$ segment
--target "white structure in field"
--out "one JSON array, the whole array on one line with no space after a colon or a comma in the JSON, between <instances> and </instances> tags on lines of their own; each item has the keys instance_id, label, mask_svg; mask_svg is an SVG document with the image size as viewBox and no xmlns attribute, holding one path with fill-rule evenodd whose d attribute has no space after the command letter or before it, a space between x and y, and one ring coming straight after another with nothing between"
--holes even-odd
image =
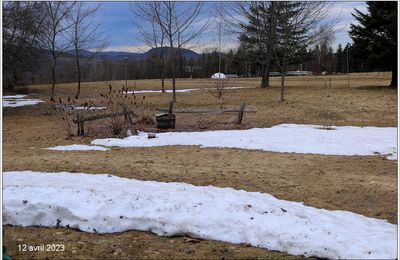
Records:
<instances>
[{"instance_id":1,"label":"white structure in field","mask_svg":"<svg viewBox=\"0 0 400 260\"><path fill-rule=\"evenodd\" d=\"M214 74L211 76L211 78L216 79L226 79L227 78L225 74L219 72Z\"/></svg>"}]
</instances>

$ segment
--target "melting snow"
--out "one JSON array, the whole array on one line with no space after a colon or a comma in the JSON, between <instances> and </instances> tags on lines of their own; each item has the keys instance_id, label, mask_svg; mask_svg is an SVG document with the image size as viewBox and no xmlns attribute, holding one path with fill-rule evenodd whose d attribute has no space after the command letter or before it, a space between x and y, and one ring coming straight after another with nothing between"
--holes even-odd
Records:
<instances>
[{"instance_id":1,"label":"melting snow","mask_svg":"<svg viewBox=\"0 0 400 260\"><path fill-rule=\"evenodd\" d=\"M83 231L105 233L120 232L133 229L153 232L163 236L186 235L198 238L225 241L235 243L247 243L254 246L287 252L294 255L314 256L323 258L374 259L393 259L397 257L397 226L384 221L345 211L332 211L305 206L301 203L280 200L268 194L208 186L204 187L181 183L166 183L150 181L140 181L103 174L22 172L5 172L3 176L3 223L12 225L53 227L57 225L79 229Z\"/></svg>"},{"instance_id":2,"label":"melting snow","mask_svg":"<svg viewBox=\"0 0 400 260\"><path fill-rule=\"evenodd\" d=\"M358 127L350 126L334 127L335 130L329 130L321 129L323 126L313 125L283 124L268 128L256 128L245 130L227 130L196 132L178 132L158 133L155 139L147 139L147 133L140 132L138 136L133 136L122 139L113 138L107 139L97 139L90 142L95 145L129 147L145 147L179 145L197 145L203 147L218 147L252 149L259 149L264 151L313 154L338 155L344 155L348 156L357 155L365 156L374 155L385 155L388 159L397 160L397 128L393 127Z\"/></svg>"},{"instance_id":3,"label":"melting snow","mask_svg":"<svg viewBox=\"0 0 400 260\"><path fill-rule=\"evenodd\" d=\"M159 90L136 90L132 91L128 91L128 94L132 94L133 93L137 94L148 93L160 93L163 91ZM207 90L214 89L216 88L205 88L201 89L197 88L199 89L177 89L176 92L179 93L186 93L194 91L203 90ZM245 87L225 87L224 89L229 90L240 89L247 88ZM172 93L172 90L165 90L165 92L170 93Z\"/></svg>"},{"instance_id":4,"label":"melting snow","mask_svg":"<svg viewBox=\"0 0 400 260\"><path fill-rule=\"evenodd\" d=\"M20 99L25 97L28 95L7 95L3 96L3 99Z\"/></svg>"},{"instance_id":5,"label":"melting snow","mask_svg":"<svg viewBox=\"0 0 400 260\"><path fill-rule=\"evenodd\" d=\"M162 93L162 91L160 90L136 90L132 91L128 91L128 93L142 94L143 93ZM200 90L198 89L177 89L176 92L177 93L183 92L181 93L187 92L191 92L196 90ZM165 90L166 93L172 93L172 90Z\"/></svg>"},{"instance_id":6,"label":"melting snow","mask_svg":"<svg viewBox=\"0 0 400 260\"><path fill-rule=\"evenodd\" d=\"M12 95L5 95L7 96L3 96L3 107L15 107L28 106L35 105L43 101L39 99L29 99L23 98L27 96L25 95L16 95L10 96Z\"/></svg>"},{"instance_id":7,"label":"melting snow","mask_svg":"<svg viewBox=\"0 0 400 260\"><path fill-rule=\"evenodd\" d=\"M93 106L89 107L83 106L76 106L78 107L74 107L74 109L79 110L102 110L108 108L106 107L97 107Z\"/></svg>"},{"instance_id":8,"label":"melting snow","mask_svg":"<svg viewBox=\"0 0 400 260\"><path fill-rule=\"evenodd\" d=\"M110 149L100 146L92 146L86 145L75 144L71 145L68 145L51 147L47 148L48 150L65 151L83 151L90 150L103 151L107 151Z\"/></svg>"}]
</instances>

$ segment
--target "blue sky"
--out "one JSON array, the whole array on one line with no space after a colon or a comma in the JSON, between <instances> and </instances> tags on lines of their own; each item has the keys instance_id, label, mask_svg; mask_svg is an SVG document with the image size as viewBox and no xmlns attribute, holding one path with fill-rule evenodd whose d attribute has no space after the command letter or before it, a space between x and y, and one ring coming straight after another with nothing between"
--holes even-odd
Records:
<instances>
[{"instance_id":1,"label":"blue sky","mask_svg":"<svg viewBox=\"0 0 400 260\"><path fill-rule=\"evenodd\" d=\"M132 11L129 2L100 2L101 6L97 14L95 19L102 20L102 31L104 31L108 42L108 46L106 50L120 51L144 52L148 49L142 41L140 35L136 29L132 21ZM329 10L330 17L337 17L339 14L341 18L336 27L337 31L333 43L335 49L340 42L343 45L352 41L348 35L350 23L354 23L354 19L351 15L355 8L366 13L366 2L334 2ZM195 45L199 42L199 47L191 48L198 52L212 48L217 46L217 41L214 33L210 30L199 38ZM236 36L230 34L230 37L226 37L224 41L226 48L232 48L236 46L237 42ZM210 11L213 7L213 3L208 2L203 6L204 10L203 15L205 20L209 15Z\"/></svg>"}]
</instances>

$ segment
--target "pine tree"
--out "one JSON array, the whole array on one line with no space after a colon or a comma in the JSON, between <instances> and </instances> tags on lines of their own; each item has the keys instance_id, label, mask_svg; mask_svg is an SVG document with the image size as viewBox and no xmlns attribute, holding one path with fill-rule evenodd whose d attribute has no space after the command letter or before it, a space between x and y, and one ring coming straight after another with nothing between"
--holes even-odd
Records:
<instances>
[{"instance_id":1,"label":"pine tree","mask_svg":"<svg viewBox=\"0 0 400 260\"><path fill-rule=\"evenodd\" d=\"M341 44L339 44L337 49L335 57L336 59L336 72L341 73L342 73L346 70L344 70L345 66L344 61L344 56L343 49Z\"/></svg>"},{"instance_id":2,"label":"pine tree","mask_svg":"<svg viewBox=\"0 0 400 260\"><path fill-rule=\"evenodd\" d=\"M375 1L373 2L367 2L367 7L368 13L365 14L355 9L354 18L357 20L358 24L351 24L350 35L354 43L353 48L354 46L353 54L359 58L366 60L370 65L378 66L383 69L392 69L392 78L390 86L397 87L397 2Z\"/></svg>"},{"instance_id":3,"label":"pine tree","mask_svg":"<svg viewBox=\"0 0 400 260\"><path fill-rule=\"evenodd\" d=\"M255 62L260 65L262 79L261 84L261 88L267 88L269 85L269 75L271 63L271 57L272 55L271 50L275 42L275 34L277 18L277 3L273 2L250 2L248 10L243 10L244 14L247 19L247 24L240 24L244 31L239 40L250 47L248 53L255 58Z\"/></svg>"}]
</instances>

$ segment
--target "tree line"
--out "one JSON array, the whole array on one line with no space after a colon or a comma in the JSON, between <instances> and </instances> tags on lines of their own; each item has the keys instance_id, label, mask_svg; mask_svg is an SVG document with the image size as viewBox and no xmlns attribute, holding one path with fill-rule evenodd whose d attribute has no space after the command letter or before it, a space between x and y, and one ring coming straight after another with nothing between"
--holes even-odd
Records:
<instances>
[{"instance_id":1,"label":"tree line","mask_svg":"<svg viewBox=\"0 0 400 260\"><path fill-rule=\"evenodd\" d=\"M165 91L165 79L170 77L174 91L176 78L199 78L210 77L215 71L242 76L261 76L260 86L268 89L270 72L279 71L281 76L281 100L284 100L285 73L290 70L307 70L319 74L323 72L332 73L391 70L393 74L391 86L397 86L397 2L367 2L368 13L364 14L356 10L353 15L359 23L351 26L350 35L354 43L332 49L336 19L327 23L327 16L331 3L325 2L242 2L222 4L207 16L200 15L204 10L204 4L200 2L187 3L179 2L137 2L131 5L133 24L137 29L143 42L153 51L143 59L129 59L126 64L120 60L96 57L97 53L103 50L107 44L103 37L100 23L95 23L94 16L99 7L81 2L3 2L3 86L7 89L23 84L51 83L50 99L54 99L54 90L57 83L77 82L76 98L79 98L81 81L124 80L126 67L128 79L143 79L156 78L160 79L161 90ZM212 30L219 35L218 47L193 57L185 56L185 48L191 48L199 36L207 30ZM238 47L228 51L220 50L225 41L221 37L221 30L238 36ZM87 49L94 50L91 55L83 54ZM218 24L216 32L212 24ZM172 99L176 101L175 90Z\"/></svg>"}]
</instances>

